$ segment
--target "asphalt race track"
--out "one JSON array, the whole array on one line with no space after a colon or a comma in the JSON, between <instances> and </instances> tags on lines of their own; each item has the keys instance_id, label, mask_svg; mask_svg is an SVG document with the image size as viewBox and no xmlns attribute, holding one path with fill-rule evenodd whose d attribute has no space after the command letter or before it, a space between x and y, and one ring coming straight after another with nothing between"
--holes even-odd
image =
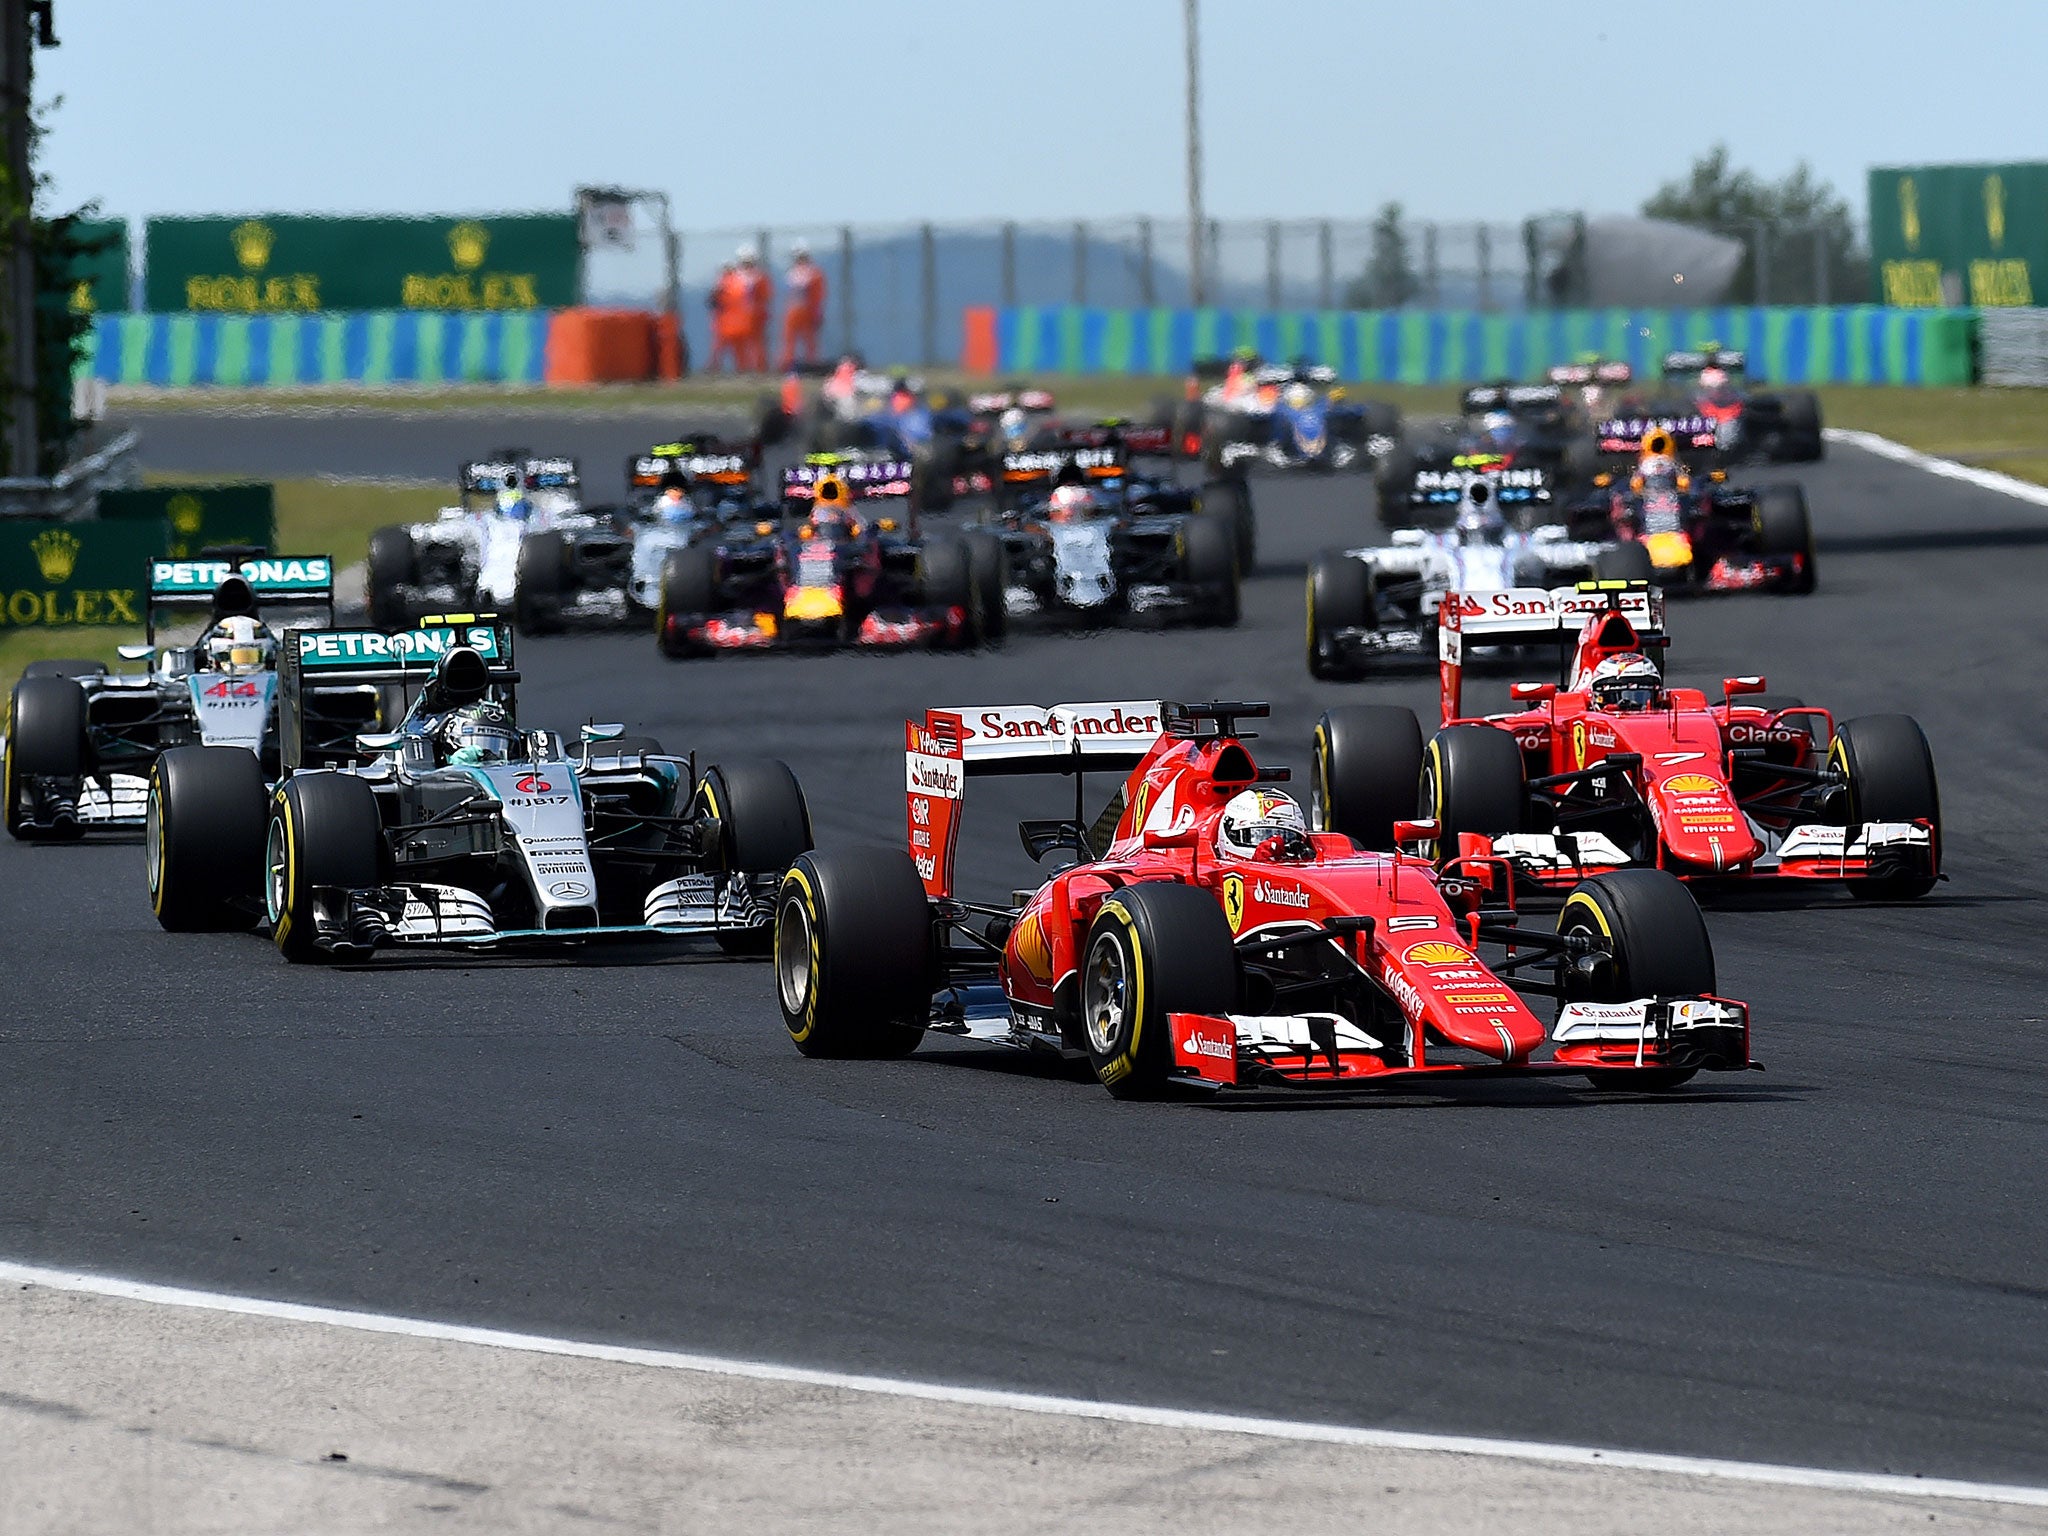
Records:
<instances>
[{"instance_id":1,"label":"asphalt race track","mask_svg":"<svg viewBox=\"0 0 2048 1536\"><path fill-rule=\"evenodd\" d=\"M1706 685L1748 671L1843 715L1905 709L1925 723L1944 779L1949 883L1919 904L1865 907L1839 895L1724 902L1711 912L1724 992L1751 1000L1765 1073L1703 1079L1668 1099L1597 1095L1560 1081L1335 1103L1286 1097L1134 1106L1007 1056L940 1044L903 1063L811 1063L778 1024L766 967L639 946L566 962L444 960L295 970L257 936L166 936L148 914L137 844L0 848L8 988L0 1016L0 1256L258 1295L832 1368L1182 1407L1875 1470L2048 1484L2048 1003L2041 984L2046 753L2039 709L2048 513L1846 449L1807 475L1822 541L1818 596L1700 603L1674 612L1673 677ZM1304 558L1365 531L1365 482L1259 482L1264 562L1239 631L1017 638L993 656L662 661L647 636L568 637L522 648L524 714L539 723L614 717L709 757L776 754L798 770L823 844L901 843L901 719L930 705L1161 696L1271 699L1267 757L1302 767L1317 710L1344 698L1433 703L1426 676L1355 688L1310 683L1301 659ZM438 416L395 423L152 417L142 424L163 468L444 475L471 449L511 440L624 459L646 424ZM996 893L1029 875L1011 824L1058 788L974 785L961 861Z\"/></svg>"}]
</instances>

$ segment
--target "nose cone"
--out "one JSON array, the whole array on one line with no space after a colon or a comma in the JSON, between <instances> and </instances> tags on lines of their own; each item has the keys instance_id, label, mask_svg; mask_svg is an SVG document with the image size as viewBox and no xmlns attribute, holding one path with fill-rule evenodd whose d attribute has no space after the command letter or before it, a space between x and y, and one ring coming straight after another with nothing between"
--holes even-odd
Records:
<instances>
[{"instance_id":1,"label":"nose cone","mask_svg":"<svg viewBox=\"0 0 2048 1536\"><path fill-rule=\"evenodd\" d=\"M1710 775L1695 772L1674 774L1653 785L1650 794L1663 840L1671 855L1684 862L1718 872L1751 862L1763 849L1724 782Z\"/></svg>"}]
</instances>

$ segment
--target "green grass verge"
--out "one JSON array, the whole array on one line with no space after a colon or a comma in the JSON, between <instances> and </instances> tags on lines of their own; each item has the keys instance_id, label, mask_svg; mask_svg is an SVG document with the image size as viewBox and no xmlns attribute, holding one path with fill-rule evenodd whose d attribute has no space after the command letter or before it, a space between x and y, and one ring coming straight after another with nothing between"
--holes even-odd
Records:
<instances>
[{"instance_id":1,"label":"green grass verge","mask_svg":"<svg viewBox=\"0 0 2048 1536\"><path fill-rule=\"evenodd\" d=\"M2048 389L1956 388L1903 389L1837 387L1821 391L1824 419L1829 425L1873 432L1925 452L1988 468L2037 483L2048 484Z\"/></svg>"},{"instance_id":2,"label":"green grass verge","mask_svg":"<svg viewBox=\"0 0 2048 1536\"><path fill-rule=\"evenodd\" d=\"M331 554L341 567L364 559L370 532L388 523L427 520L449 497L447 487L367 484L315 479L293 479L275 483L279 553ZM10 694L25 665L38 659L75 658L97 659L115 667L136 665L118 661L116 646L143 641L139 627L90 627L0 629L0 699ZM202 478L153 476L157 484Z\"/></svg>"}]
</instances>

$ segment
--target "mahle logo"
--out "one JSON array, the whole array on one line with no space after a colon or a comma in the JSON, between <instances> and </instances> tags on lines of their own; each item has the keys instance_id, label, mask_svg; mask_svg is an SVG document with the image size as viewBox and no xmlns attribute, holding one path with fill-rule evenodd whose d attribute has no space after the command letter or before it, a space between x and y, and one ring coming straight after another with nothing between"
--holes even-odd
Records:
<instances>
[{"instance_id":1,"label":"mahle logo","mask_svg":"<svg viewBox=\"0 0 2048 1536\"><path fill-rule=\"evenodd\" d=\"M35 537L30 545L44 579L53 584L60 584L68 580L74 571L81 543L76 535L61 529L50 529Z\"/></svg>"},{"instance_id":2,"label":"mahle logo","mask_svg":"<svg viewBox=\"0 0 2048 1536\"><path fill-rule=\"evenodd\" d=\"M453 226L447 236L451 259L458 270L471 271L481 266L486 257L490 234L486 227L474 221L465 220Z\"/></svg>"},{"instance_id":3,"label":"mahle logo","mask_svg":"<svg viewBox=\"0 0 2048 1536\"><path fill-rule=\"evenodd\" d=\"M182 536L189 537L201 531L204 520L204 506L200 498L190 493L180 493L170 498L166 507L167 516L174 530Z\"/></svg>"},{"instance_id":4,"label":"mahle logo","mask_svg":"<svg viewBox=\"0 0 2048 1536\"><path fill-rule=\"evenodd\" d=\"M258 220L247 220L235 227L229 234L238 262L245 271L258 272L268 264L275 241L274 231L266 224Z\"/></svg>"}]
</instances>

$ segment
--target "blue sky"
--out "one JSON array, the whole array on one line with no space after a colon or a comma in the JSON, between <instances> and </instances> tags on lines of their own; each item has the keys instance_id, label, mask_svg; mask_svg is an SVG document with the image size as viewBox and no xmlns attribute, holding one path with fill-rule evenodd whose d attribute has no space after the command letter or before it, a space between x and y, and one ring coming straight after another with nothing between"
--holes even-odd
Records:
<instances>
[{"instance_id":1,"label":"blue sky","mask_svg":"<svg viewBox=\"0 0 2048 1536\"><path fill-rule=\"evenodd\" d=\"M38 56L38 96L63 96L44 155L64 205L98 197L109 214L319 210L425 212L564 207L579 181L666 187L685 229L874 220L1178 215L1183 209L1180 0L746 0L717 6L642 0L296 0L56 0L61 48ZM1690 6L1547 0L1203 0L1208 211L1217 217L1360 216L1395 198L1420 217L1516 219L1544 209L1628 210L1718 137L1747 165L1776 175L1804 157L1860 205L1870 164L2034 158L2048 152L2040 63L2048 54L2048 0L1705 0Z\"/></svg>"}]
</instances>

